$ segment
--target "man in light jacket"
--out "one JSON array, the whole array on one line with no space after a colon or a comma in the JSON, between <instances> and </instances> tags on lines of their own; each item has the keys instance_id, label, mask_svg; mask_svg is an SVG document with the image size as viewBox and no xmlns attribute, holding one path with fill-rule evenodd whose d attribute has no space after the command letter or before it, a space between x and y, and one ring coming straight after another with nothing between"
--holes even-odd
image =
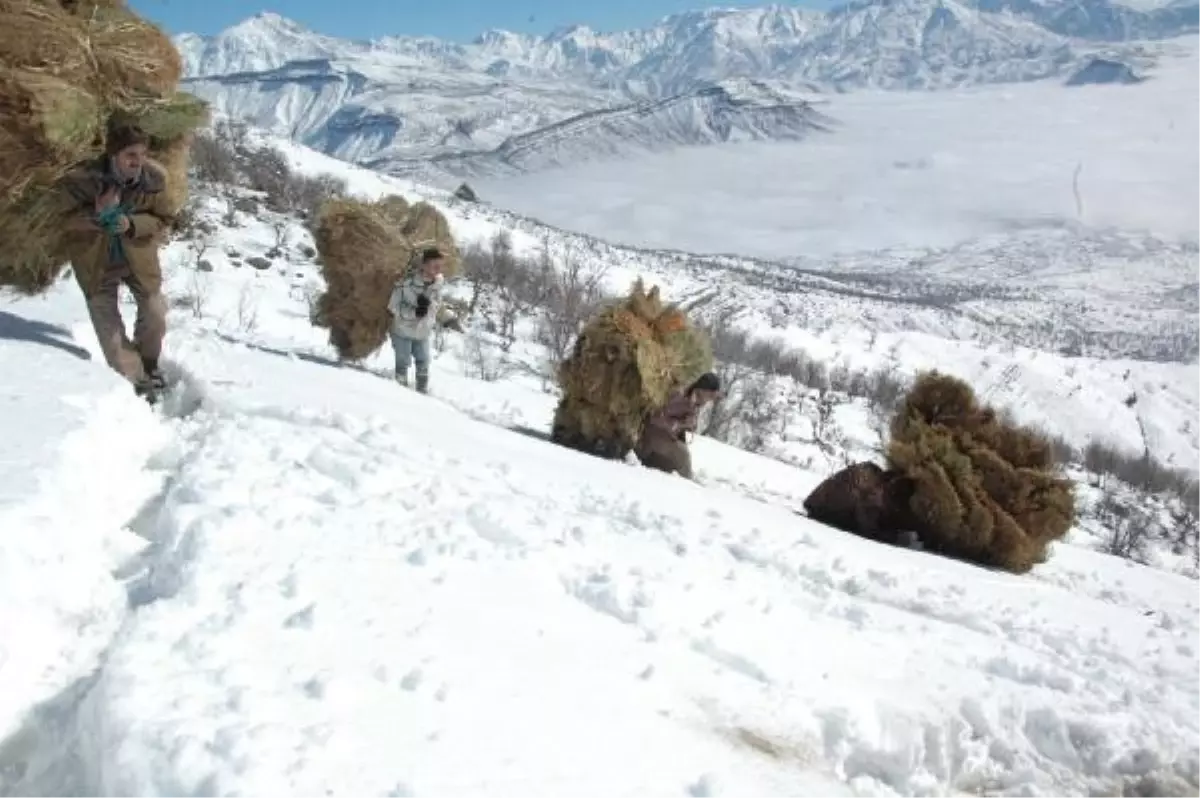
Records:
<instances>
[{"instance_id":1,"label":"man in light jacket","mask_svg":"<svg viewBox=\"0 0 1200 798\"><path fill-rule=\"evenodd\" d=\"M416 369L416 390L425 394L428 389L430 352L429 337L435 323L443 284L444 255L438 250L430 248L421 253L417 265L406 270L394 287L390 297L388 307L392 317L391 341L395 357L395 380L407 387L409 365L415 361Z\"/></svg>"}]
</instances>

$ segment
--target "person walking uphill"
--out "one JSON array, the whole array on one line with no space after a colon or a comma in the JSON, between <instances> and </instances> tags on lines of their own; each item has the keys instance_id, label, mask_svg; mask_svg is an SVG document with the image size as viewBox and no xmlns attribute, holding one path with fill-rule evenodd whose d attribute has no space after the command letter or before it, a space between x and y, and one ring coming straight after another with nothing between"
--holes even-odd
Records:
<instances>
[{"instance_id":1,"label":"person walking uphill","mask_svg":"<svg viewBox=\"0 0 1200 798\"><path fill-rule=\"evenodd\" d=\"M61 185L74 212L67 220L64 239L66 253L83 294L94 330L107 364L132 383L137 393L153 404L166 385L158 364L166 329L167 304L162 293L162 274L158 251L175 216L168 202L166 173L148 160L149 136L136 125L119 125L108 129L105 155L77 166L65 176ZM135 300L137 310L132 343L128 338L118 302L121 284L128 286Z\"/></svg>"},{"instance_id":2,"label":"person walking uphill","mask_svg":"<svg viewBox=\"0 0 1200 798\"><path fill-rule=\"evenodd\" d=\"M429 336L435 323L443 282L444 256L438 249L427 249L420 256L420 266L406 270L392 290L388 307L392 315L391 341L395 356L395 379L402 385L408 386L408 372L410 364L416 362L416 389L423 394L428 390L430 352Z\"/></svg>"},{"instance_id":3,"label":"person walking uphill","mask_svg":"<svg viewBox=\"0 0 1200 798\"><path fill-rule=\"evenodd\" d=\"M678 391L670 397L664 407L649 417L635 451L636 456L644 466L671 473L676 473L688 479L693 479L691 459L686 440L686 433L696 431L699 411L709 402L715 399L720 393L720 380L714 373L705 373L684 391Z\"/></svg>"}]
</instances>

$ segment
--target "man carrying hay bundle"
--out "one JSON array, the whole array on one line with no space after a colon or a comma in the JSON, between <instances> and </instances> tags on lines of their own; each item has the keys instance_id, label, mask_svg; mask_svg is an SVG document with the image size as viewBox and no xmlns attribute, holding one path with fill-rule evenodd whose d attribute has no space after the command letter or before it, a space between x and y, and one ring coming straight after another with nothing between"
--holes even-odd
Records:
<instances>
[{"instance_id":1,"label":"man carrying hay bundle","mask_svg":"<svg viewBox=\"0 0 1200 798\"><path fill-rule=\"evenodd\" d=\"M89 314L107 363L133 383L138 393L154 402L164 382L158 367L166 314L158 249L187 196L187 162L192 133L208 122L208 104L178 90L183 60L165 32L130 11L122 0L3 0L0 4L0 208L0 289L33 296L52 288L69 262L87 301ZM122 282L132 290L139 307L133 342L127 340L118 307L118 292Z\"/></svg>"},{"instance_id":2,"label":"man carrying hay bundle","mask_svg":"<svg viewBox=\"0 0 1200 798\"><path fill-rule=\"evenodd\" d=\"M453 279L461 262L445 218L433 206L421 202L410 207L402 197L393 196L370 202L341 196L325 201L310 224L326 289L317 299L312 316L313 325L329 330L329 342L342 361L357 362L374 355L391 336L397 319L404 318L409 324L401 325L401 342L424 339L408 335L416 321L415 304L403 314L388 307L397 286L413 268L420 272L425 250L437 249L436 267L444 279ZM426 230L416 230L412 236L414 216L422 220ZM424 321L415 328L434 325L436 310ZM415 284L409 294L414 304L421 291ZM418 358L410 344L410 357Z\"/></svg>"},{"instance_id":3,"label":"man carrying hay bundle","mask_svg":"<svg viewBox=\"0 0 1200 798\"><path fill-rule=\"evenodd\" d=\"M120 124L109 129L104 155L76 166L63 179L60 186L74 206L64 225L63 246L87 305L90 319L107 364L133 384L137 393L153 403L166 385L158 363L166 330L167 305L163 295L159 248L175 217L164 170L148 160L149 136L136 125ZM137 306L133 343L128 340L119 306L119 290L122 283L130 289Z\"/></svg>"},{"instance_id":4,"label":"man carrying hay bundle","mask_svg":"<svg viewBox=\"0 0 1200 798\"><path fill-rule=\"evenodd\" d=\"M675 391L690 387L712 367L712 355L707 336L689 323L681 309L663 305L657 286L647 291L639 279L628 296L601 309L580 331L571 354L558 369L558 382L562 395L555 413L551 433L553 443L607 459L623 459L638 448L649 419L665 407Z\"/></svg>"},{"instance_id":5,"label":"man carrying hay bundle","mask_svg":"<svg viewBox=\"0 0 1200 798\"><path fill-rule=\"evenodd\" d=\"M685 390L675 392L663 408L650 416L634 453L645 467L678 474L687 479L693 479L690 453L685 435L696 432L699 412L704 406L718 397L721 389L719 378L710 372L702 375Z\"/></svg>"},{"instance_id":6,"label":"man carrying hay bundle","mask_svg":"<svg viewBox=\"0 0 1200 798\"><path fill-rule=\"evenodd\" d=\"M899 544L915 535L925 550L1015 573L1025 573L1048 557L1051 544L1066 535L1075 521L1074 487L1058 465L1050 441L1036 430L1022 426L980 402L966 381L933 370L918 375L892 420L886 452L887 471L871 463L855 464L825 480L805 501L805 508L813 519L876 540Z\"/></svg>"},{"instance_id":7,"label":"man carrying hay bundle","mask_svg":"<svg viewBox=\"0 0 1200 798\"><path fill-rule=\"evenodd\" d=\"M443 285L444 254L436 248L430 248L421 252L419 265L408 268L397 282L389 298L388 308L392 321L390 336L395 358L395 379L400 385L407 386L409 365L414 361L416 365L416 390L422 394L428 391L430 353L428 340L436 319Z\"/></svg>"}]
</instances>

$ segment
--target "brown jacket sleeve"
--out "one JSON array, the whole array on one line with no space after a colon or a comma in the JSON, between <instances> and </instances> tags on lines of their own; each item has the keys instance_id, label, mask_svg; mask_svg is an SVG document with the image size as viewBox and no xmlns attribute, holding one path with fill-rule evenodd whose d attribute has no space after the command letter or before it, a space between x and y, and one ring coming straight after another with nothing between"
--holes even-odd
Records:
<instances>
[{"instance_id":1,"label":"brown jacket sleeve","mask_svg":"<svg viewBox=\"0 0 1200 798\"><path fill-rule=\"evenodd\" d=\"M689 398L681 393L675 393L660 411L652 416L650 423L676 436L685 431L695 431L697 424L697 415L695 406Z\"/></svg>"},{"instance_id":2,"label":"brown jacket sleeve","mask_svg":"<svg viewBox=\"0 0 1200 798\"><path fill-rule=\"evenodd\" d=\"M58 192L55 200L63 211L63 231L69 234L101 233L100 228L96 223L94 205L97 193L97 183L90 171L82 167L76 167L62 177L57 186Z\"/></svg>"},{"instance_id":3,"label":"brown jacket sleeve","mask_svg":"<svg viewBox=\"0 0 1200 798\"><path fill-rule=\"evenodd\" d=\"M165 188L151 195L150 202L140 211L130 215L131 228L130 235L134 240L144 240L155 237L167 230L175 222L175 214L168 201L168 196Z\"/></svg>"}]
</instances>

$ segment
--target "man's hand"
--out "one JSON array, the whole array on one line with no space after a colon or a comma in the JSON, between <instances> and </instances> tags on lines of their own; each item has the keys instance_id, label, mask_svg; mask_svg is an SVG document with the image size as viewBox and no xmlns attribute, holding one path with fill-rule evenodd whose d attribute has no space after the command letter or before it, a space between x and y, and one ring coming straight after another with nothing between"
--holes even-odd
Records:
<instances>
[{"instance_id":1,"label":"man's hand","mask_svg":"<svg viewBox=\"0 0 1200 798\"><path fill-rule=\"evenodd\" d=\"M108 208L118 204L120 197L120 193L118 187L111 187L98 196L95 201L95 210L97 214L101 213Z\"/></svg>"},{"instance_id":2,"label":"man's hand","mask_svg":"<svg viewBox=\"0 0 1200 798\"><path fill-rule=\"evenodd\" d=\"M128 216L123 215L118 218L117 225L117 232L122 235L126 234L131 228L131 223Z\"/></svg>"}]
</instances>

